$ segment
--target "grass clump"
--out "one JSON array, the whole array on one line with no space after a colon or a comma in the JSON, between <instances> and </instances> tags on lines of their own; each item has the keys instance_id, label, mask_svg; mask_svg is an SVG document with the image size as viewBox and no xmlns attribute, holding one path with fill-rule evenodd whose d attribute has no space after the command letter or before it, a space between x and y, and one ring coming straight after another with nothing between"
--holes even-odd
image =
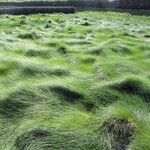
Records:
<instances>
[{"instance_id":1,"label":"grass clump","mask_svg":"<svg viewBox=\"0 0 150 150\"><path fill-rule=\"evenodd\" d=\"M30 57L36 57L49 58L51 57L49 52L45 50L35 50L31 49L25 52L25 56Z\"/></svg>"},{"instance_id":2,"label":"grass clump","mask_svg":"<svg viewBox=\"0 0 150 150\"><path fill-rule=\"evenodd\" d=\"M84 147L87 149L93 149L90 144L92 140L92 138L87 141L85 137L82 135L76 134L71 132L67 132L57 129L53 128L49 130L40 129L39 127L39 129L35 129L26 133L24 133L17 138L15 143L14 147L19 150L24 149L30 149L28 150L37 149L37 150L44 149L52 149L59 150L61 146L62 148L67 150L72 149L81 149L79 148ZM81 146L80 143L80 142L82 142ZM58 143L58 144L55 143L59 142ZM99 147L100 149L100 146Z\"/></svg>"},{"instance_id":3,"label":"grass clump","mask_svg":"<svg viewBox=\"0 0 150 150\"><path fill-rule=\"evenodd\" d=\"M65 87L57 86L53 86L55 87L50 87L50 90L55 93L57 94L68 102L74 103L75 102L79 100L84 98L84 96L82 94L72 90Z\"/></svg>"},{"instance_id":4,"label":"grass clump","mask_svg":"<svg viewBox=\"0 0 150 150\"><path fill-rule=\"evenodd\" d=\"M96 59L92 57L86 57L88 58L83 58L81 59L81 63L90 64L92 64L96 62Z\"/></svg>"},{"instance_id":5,"label":"grass clump","mask_svg":"<svg viewBox=\"0 0 150 150\"><path fill-rule=\"evenodd\" d=\"M15 70L16 66L16 63L12 61L1 61L0 64L0 76L4 76Z\"/></svg>"},{"instance_id":6,"label":"grass clump","mask_svg":"<svg viewBox=\"0 0 150 150\"><path fill-rule=\"evenodd\" d=\"M9 99L5 99L7 100L1 102L0 105L0 115L1 113L2 117L7 118L11 118L22 117L23 113L23 110L28 107L28 104L18 101L14 101Z\"/></svg>"},{"instance_id":7,"label":"grass clump","mask_svg":"<svg viewBox=\"0 0 150 150\"><path fill-rule=\"evenodd\" d=\"M35 40L39 38L36 32L27 32L25 33L20 33L18 36L18 38L23 39L30 39Z\"/></svg>"},{"instance_id":8,"label":"grass clump","mask_svg":"<svg viewBox=\"0 0 150 150\"><path fill-rule=\"evenodd\" d=\"M0 75L2 76L7 75L11 68L9 66L2 64L0 66Z\"/></svg>"},{"instance_id":9,"label":"grass clump","mask_svg":"<svg viewBox=\"0 0 150 150\"><path fill-rule=\"evenodd\" d=\"M83 26L90 26L92 24L90 22L86 21L80 24Z\"/></svg>"},{"instance_id":10,"label":"grass clump","mask_svg":"<svg viewBox=\"0 0 150 150\"><path fill-rule=\"evenodd\" d=\"M97 100L97 103L102 104L100 105L106 106L116 102L116 101L120 100L121 94L118 92L114 90L109 89L111 88L95 87L97 88L93 88L91 93L93 98Z\"/></svg>"},{"instance_id":11,"label":"grass clump","mask_svg":"<svg viewBox=\"0 0 150 150\"><path fill-rule=\"evenodd\" d=\"M129 145L132 141L134 137L134 132L135 128L133 124L132 123L127 121L128 120L120 119L113 119L111 120L106 122L101 126L103 127L101 127L105 138L106 135L106 142L108 142L109 149L122 150L120 149L125 150L127 149Z\"/></svg>"},{"instance_id":12,"label":"grass clump","mask_svg":"<svg viewBox=\"0 0 150 150\"><path fill-rule=\"evenodd\" d=\"M68 70L62 69L57 68L55 69L43 66L33 65L25 65L24 67L23 65L21 69L20 67L21 75L22 75L26 77L32 77L45 75L46 76L61 76L59 77L64 76L68 76L70 74Z\"/></svg>"},{"instance_id":13,"label":"grass clump","mask_svg":"<svg viewBox=\"0 0 150 150\"><path fill-rule=\"evenodd\" d=\"M64 44L63 45L59 45L57 49L57 52L61 54L67 54L68 52L68 50Z\"/></svg>"},{"instance_id":14,"label":"grass clump","mask_svg":"<svg viewBox=\"0 0 150 150\"><path fill-rule=\"evenodd\" d=\"M150 89L149 84L145 83L144 81L140 81L140 79L132 78L127 78L127 79L115 85L111 86L113 88L121 92L126 92L124 93L130 94L137 95L143 98L148 102L150 101L148 100L150 96Z\"/></svg>"}]
</instances>

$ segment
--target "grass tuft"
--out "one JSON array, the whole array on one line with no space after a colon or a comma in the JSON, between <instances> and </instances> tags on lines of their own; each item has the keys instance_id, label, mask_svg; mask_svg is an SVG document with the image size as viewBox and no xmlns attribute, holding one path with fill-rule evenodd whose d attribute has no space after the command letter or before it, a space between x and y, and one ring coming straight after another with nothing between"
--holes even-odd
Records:
<instances>
[{"instance_id":1,"label":"grass tuft","mask_svg":"<svg viewBox=\"0 0 150 150\"><path fill-rule=\"evenodd\" d=\"M121 82L111 86L112 88L117 90L121 92L125 92L125 93L137 95L143 98L148 102L149 102L150 92L150 88L148 84L143 81L139 80L141 79L128 78L127 79Z\"/></svg>"},{"instance_id":2,"label":"grass tuft","mask_svg":"<svg viewBox=\"0 0 150 150\"><path fill-rule=\"evenodd\" d=\"M105 122L104 123L101 128L103 133L108 146L109 146L108 149L122 150L126 150L127 149L129 145L132 141L134 137L134 132L135 128L133 124L132 123L122 119L113 119Z\"/></svg>"},{"instance_id":3,"label":"grass tuft","mask_svg":"<svg viewBox=\"0 0 150 150\"><path fill-rule=\"evenodd\" d=\"M24 33L20 33L18 36L18 38L23 39L30 39L35 40L39 38L39 37L36 32L28 32Z\"/></svg>"},{"instance_id":4,"label":"grass tuft","mask_svg":"<svg viewBox=\"0 0 150 150\"><path fill-rule=\"evenodd\" d=\"M84 98L84 96L80 93L76 91L70 89L62 86L52 86L54 87L50 87L50 90L54 93L59 95L60 97L68 102L69 102L73 103L78 101L79 100Z\"/></svg>"}]
</instances>

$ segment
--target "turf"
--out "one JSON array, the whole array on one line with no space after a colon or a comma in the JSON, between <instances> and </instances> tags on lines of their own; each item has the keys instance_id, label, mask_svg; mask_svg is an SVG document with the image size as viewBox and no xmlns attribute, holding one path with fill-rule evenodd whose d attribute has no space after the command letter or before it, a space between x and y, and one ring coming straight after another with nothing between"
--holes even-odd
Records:
<instances>
[{"instance_id":1,"label":"turf","mask_svg":"<svg viewBox=\"0 0 150 150\"><path fill-rule=\"evenodd\" d=\"M149 68L150 64L150 17L142 15L132 15L128 13L121 13L109 12L85 12L67 15L61 14L44 15L40 14L27 16L18 16L4 15L0 16L0 130L0 149L3 150L92 150L124 150L128 149L137 150L150 150L150 111L149 107L150 101L150 72Z\"/></svg>"}]
</instances>

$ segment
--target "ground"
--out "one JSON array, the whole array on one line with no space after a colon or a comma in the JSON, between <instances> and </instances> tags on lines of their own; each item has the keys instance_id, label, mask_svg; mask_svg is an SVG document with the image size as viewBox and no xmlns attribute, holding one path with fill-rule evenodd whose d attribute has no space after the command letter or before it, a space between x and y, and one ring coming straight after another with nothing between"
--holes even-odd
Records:
<instances>
[{"instance_id":1,"label":"ground","mask_svg":"<svg viewBox=\"0 0 150 150\"><path fill-rule=\"evenodd\" d=\"M134 150L150 150L150 109L149 105L150 91L150 25L150 16L134 15L128 13L106 12L83 12L69 15L62 14L44 15L16 16L10 16L6 15L0 16L0 130L0 150L75 150L79 149L86 150L123 150L127 148Z\"/></svg>"}]
</instances>

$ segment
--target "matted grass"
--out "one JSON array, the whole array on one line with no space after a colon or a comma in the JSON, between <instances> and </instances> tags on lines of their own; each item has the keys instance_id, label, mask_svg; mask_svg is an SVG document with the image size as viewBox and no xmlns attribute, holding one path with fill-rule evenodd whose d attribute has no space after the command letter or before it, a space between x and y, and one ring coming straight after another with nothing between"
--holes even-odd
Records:
<instances>
[{"instance_id":1,"label":"matted grass","mask_svg":"<svg viewBox=\"0 0 150 150\"><path fill-rule=\"evenodd\" d=\"M150 16L133 15L126 13L104 12L84 12L75 14L65 15L64 14L19 16L4 15L0 16L0 130L0 150L61 150L121 150L129 149L138 150L150 150L150 111L149 107L150 89L150 72L149 68L150 64Z\"/></svg>"}]
</instances>

